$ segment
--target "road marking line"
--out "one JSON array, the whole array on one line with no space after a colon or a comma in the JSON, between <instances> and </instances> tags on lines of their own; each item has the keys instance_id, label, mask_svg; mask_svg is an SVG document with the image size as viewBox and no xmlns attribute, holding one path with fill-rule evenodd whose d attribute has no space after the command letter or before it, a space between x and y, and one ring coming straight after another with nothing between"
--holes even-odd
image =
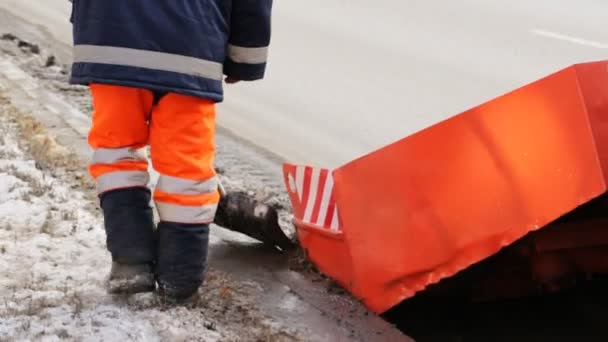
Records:
<instances>
[{"instance_id":1,"label":"road marking line","mask_svg":"<svg viewBox=\"0 0 608 342\"><path fill-rule=\"evenodd\" d=\"M588 46L600 49L608 49L608 44L598 42L580 38L566 35L554 32L544 30L540 29L534 29L530 32L536 35L554 39L559 40L565 41L577 44L582 45Z\"/></svg>"}]
</instances>

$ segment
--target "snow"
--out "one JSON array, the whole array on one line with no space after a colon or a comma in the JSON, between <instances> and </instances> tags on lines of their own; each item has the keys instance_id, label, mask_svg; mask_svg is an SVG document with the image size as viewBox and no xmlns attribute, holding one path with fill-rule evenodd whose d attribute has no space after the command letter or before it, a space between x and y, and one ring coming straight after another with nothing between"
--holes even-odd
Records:
<instances>
[{"instance_id":1,"label":"snow","mask_svg":"<svg viewBox=\"0 0 608 342\"><path fill-rule=\"evenodd\" d=\"M105 236L101 218L87 193L58 172L40 169L37 162L31 158L19 137L17 124L3 114L2 98L0 99L0 341L63 341L67 340L88 341L193 341L236 341L248 330L258 338L269 329L264 327L253 311L248 312L246 300L235 307L244 311L230 314L230 307L236 303L215 296L218 290L230 289L231 283L217 275L211 275L207 297L202 296L201 307L163 307L152 293L138 295L128 298L108 295L105 288L106 277L111 265L109 253L105 250Z\"/></svg>"},{"instance_id":2,"label":"snow","mask_svg":"<svg viewBox=\"0 0 608 342\"><path fill-rule=\"evenodd\" d=\"M129 340L154 341L160 338L148 319L130 309L115 306L103 287L104 279L109 267L109 255L105 252L103 232L99 217L83 208L84 194L73 190L59 179L53 177L36 168L36 164L20 147L15 132L15 125L2 118L0 128L4 142L0 150L0 265L0 340L28 340L57 341L71 339L90 341Z\"/></svg>"}]
</instances>

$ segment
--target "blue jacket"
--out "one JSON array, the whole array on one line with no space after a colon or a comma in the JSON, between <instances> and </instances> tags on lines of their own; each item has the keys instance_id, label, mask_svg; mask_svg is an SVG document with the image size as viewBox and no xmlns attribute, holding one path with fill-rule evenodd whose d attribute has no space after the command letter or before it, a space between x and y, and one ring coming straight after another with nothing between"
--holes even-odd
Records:
<instances>
[{"instance_id":1,"label":"blue jacket","mask_svg":"<svg viewBox=\"0 0 608 342\"><path fill-rule=\"evenodd\" d=\"M70 80L72 84L88 85L92 82L145 88L161 92L173 92L210 99L219 102L223 100L223 75L242 80L258 80L264 77L271 32L271 16L272 0L73 0L72 16L74 44L74 61Z\"/></svg>"}]
</instances>

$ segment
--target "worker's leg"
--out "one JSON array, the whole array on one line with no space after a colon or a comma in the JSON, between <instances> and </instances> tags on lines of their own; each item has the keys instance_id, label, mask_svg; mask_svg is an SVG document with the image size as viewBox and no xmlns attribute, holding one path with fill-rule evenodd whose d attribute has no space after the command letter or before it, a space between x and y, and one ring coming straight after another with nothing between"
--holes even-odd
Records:
<instances>
[{"instance_id":1,"label":"worker's leg","mask_svg":"<svg viewBox=\"0 0 608 342\"><path fill-rule=\"evenodd\" d=\"M169 301L181 301L192 297L203 282L207 255L209 225L214 219L219 199L218 185L213 165L215 149L214 143L215 123L215 104L210 101L198 98L171 93L164 96L153 110L150 135L151 155L154 167L161 175L154 193L154 198L161 221L158 227L158 239L157 278L161 292Z\"/></svg>"},{"instance_id":2,"label":"worker's leg","mask_svg":"<svg viewBox=\"0 0 608 342\"><path fill-rule=\"evenodd\" d=\"M95 84L90 86L94 106L93 122L89 137L89 143L94 150L93 160L89 168L90 173L96 182L103 214L107 240L107 247L112 256L113 264L108 285L111 293L129 293L153 290L154 282L152 266L156 256L153 215L150 205L151 192L147 187L148 182L147 161L145 155L137 150L147 145L148 139L148 119L153 103L153 94L149 91L141 89Z\"/></svg>"}]
</instances>

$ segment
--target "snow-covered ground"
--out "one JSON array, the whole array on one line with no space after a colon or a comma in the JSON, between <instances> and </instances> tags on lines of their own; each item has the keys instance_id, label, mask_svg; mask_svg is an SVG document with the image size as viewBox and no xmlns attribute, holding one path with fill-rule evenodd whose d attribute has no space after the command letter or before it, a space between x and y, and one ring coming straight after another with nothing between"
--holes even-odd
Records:
<instances>
[{"instance_id":1,"label":"snow-covered ground","mask_svg":"<svg viewBox=\"0 0 608 342\"><path fill-rule=\"evenodd\" d=\"M106 250L102 222L90 184L77 161L70 156L70 151L56 144L39 125L16 111L7 100L0 97L0 341L57 341L61 340L94 341L264 341L295 340L288 333L275 330L249 303L246 297L229 277L217 271L212 270L196 304L192 307L163 307L152 294L142 294L132 297L117 297L106 294L104 284L111 260Z\"/></svg>"}]
</instances>

